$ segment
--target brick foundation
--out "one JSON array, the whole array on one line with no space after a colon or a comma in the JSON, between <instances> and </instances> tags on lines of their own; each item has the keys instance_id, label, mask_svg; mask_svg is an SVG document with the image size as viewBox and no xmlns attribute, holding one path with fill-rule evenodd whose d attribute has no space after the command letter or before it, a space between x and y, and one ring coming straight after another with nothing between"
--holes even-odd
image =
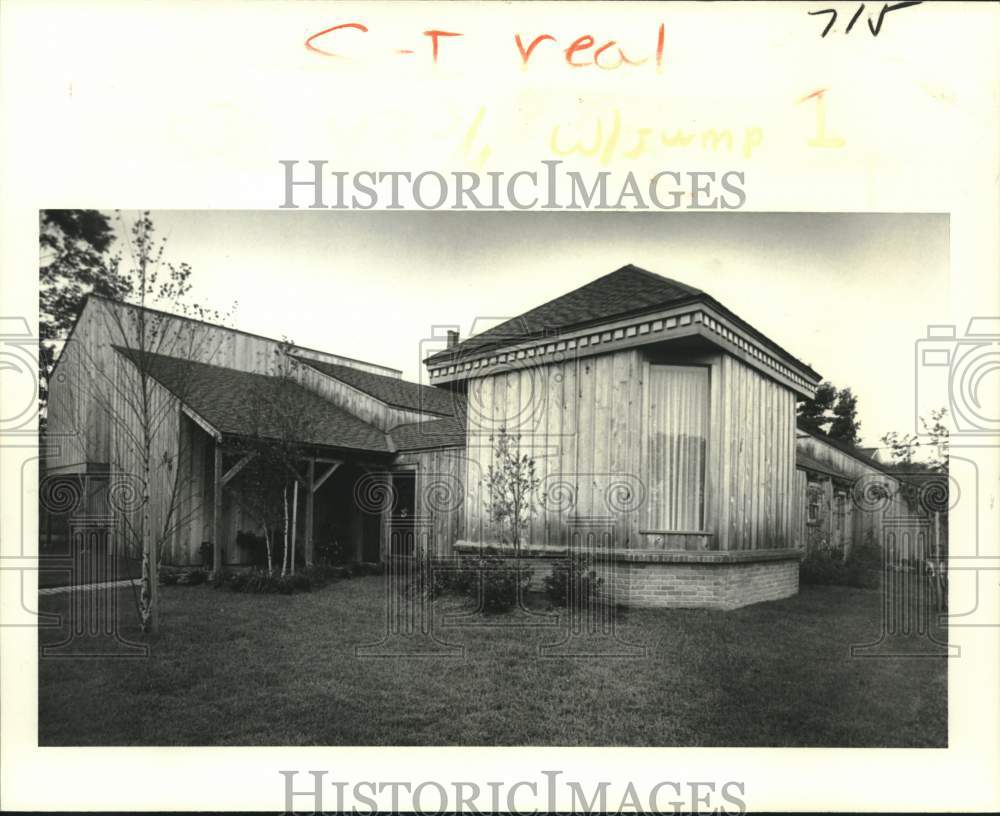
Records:
<instances>
[{"instance_id":1,"label":"brick foundation","mask_svg":"<svg viewBox=\"0 0 1000 816\"><path fill-rule=\"evenodd\" d=\"M679 607L733 609L757 603L789 597L798 594L800 550L788 549L695 552L687 551L624 550L596 550L591 553L593 566L603 578L602 593L610 603L634 607ZM566 550L526 549L521 556L525 566L532 569L532 588L541 588L541 578L566 556ZM456 552L468 554L480 551L479 546L468 542L456 542Z\"/></svg>"}]
</instances>

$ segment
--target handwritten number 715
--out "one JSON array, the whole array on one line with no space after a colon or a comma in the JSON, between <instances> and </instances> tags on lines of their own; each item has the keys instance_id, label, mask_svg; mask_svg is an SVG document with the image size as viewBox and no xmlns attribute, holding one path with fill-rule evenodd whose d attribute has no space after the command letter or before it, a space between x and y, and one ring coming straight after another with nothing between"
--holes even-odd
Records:
<instances>
[{"instance_id":1,"label":"handwritten number 715","mask_svg":"<svg viewBox=\"0 0 1000 816\"><path fill-rule=\"evenodd\" d=\"M867 17L867 23L872 35L877 37L881 30L885 16L890 12L921 4L922 0L906 0L893 4L884 4L878 15L877 21L873 23L871 17ZM831 15L828 23L822 32L821 37L825 37L831 30L836 22L837 16L837 11L833 8L806 12L811 16L826 14ZM863 2L851 18L844 33L849 33L859 19L865 8L865 4Z\"/></svg>"}]
</instances>

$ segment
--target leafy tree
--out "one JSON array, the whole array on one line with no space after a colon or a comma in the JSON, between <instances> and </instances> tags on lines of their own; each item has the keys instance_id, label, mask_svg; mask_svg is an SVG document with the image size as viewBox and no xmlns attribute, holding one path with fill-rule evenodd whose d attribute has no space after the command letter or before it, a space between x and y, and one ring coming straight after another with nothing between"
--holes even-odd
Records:
<instances>
[{"instance_id":1,"label":"leafy tree","mask_svg":"<svg viewBox=\"0 0 1000 816\"><path fill-rule=\"evenodd\" d=\"M487 480L488 492L486 509L492 521L497 524L501 543L506 543L504 532L505 528L509 531L510 541L516 554L520 554L521 533L537 510L535 499L542 499L538 492L541 480L537 475L535 460L520 452L520 434L510 435L503 426L496 437L490 436L490 442L494 445L493 462L488 469Z\"/></svg>"},{"instance_id":2,"label":"leafy tree","mask_svg":"<svg viewBox=\"0 0 1000 816\"><path fill-rule=\"evenodd\" d=\"M829 437L855 446L859 443L860 439L859 433L861 425L857 418L857 398L850 388L845 388L837 392L837 399L833 411L834 417L827 433Z\"/></svg>"},{"instance_id":3,"label":"leafy tree","mask_svg":"<svg viewBox=\"0 0 1000 816\"><path fill-rule=\"evenodd\" d=\"M85 296L91 292L115 299L124 299L132 293L133 280L118 272L118 261L109 254L116 237L110 217L94 210L42 210L40 214L39 327L40 338L39 361L39 407L44 431L44 415L48 397L48 382L57 354L57 345L64 341L78 314Z\"/></svg>"},{"instance_id":4,"label":"leafy tree","mask_svg":"<svg viewBox=\"0 0 1000 816\"><path fill-rule=\"evenodd\" d=\"M928 463L933 470L940 472L948 471L949 459L949 428L943 423L947 413L947 409L943 407L930 412L930 421L921 416L920 420L925 433L930 439L930 444L933 449L933 453Z\"/></svg>"},{"instance_id":5,"label":"leafy tree","mask_svg":"<svg viewBox=\"0 0 1000 816\"><path fill-rule=\"evenodd\" d=\"M883 435L880 439L884 448L888 449L891 467L907 467L911 465L915 450L919 445L918 437L913 434L900 434L894 430Z\"/></svg>"},{"instance_id":6,"label":"leafy tree","mask_svg":"<svg viewBox=\"0 0 1000 816\"><path fill-rule=\"evenodd\" d=\"M824 434L832 420L829 415L833 409L838 393L833 384L828 381L824 381L818 387L814 398L803 401L798 407L798 423L800 427L813 433Z\"/></svg>"}]
</instances>

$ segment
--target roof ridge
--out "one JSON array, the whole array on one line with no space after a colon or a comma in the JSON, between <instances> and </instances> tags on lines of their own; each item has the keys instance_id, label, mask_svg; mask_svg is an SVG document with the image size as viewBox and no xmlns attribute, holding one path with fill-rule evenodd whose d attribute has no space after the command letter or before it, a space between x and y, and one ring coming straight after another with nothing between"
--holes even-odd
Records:
<instances>
[{"instance_id":1,"label":"roof ridge","mask_svg":"<svg viewBox=\"0 0 1000 816\"><path fill-rule=\"evenodd\" d=\"M637 272L661 282L666 282L678 287L686 290L691 294L709 294L705 291L692 286L682 281L667 277L630 263L612 273L620 272L626 269Z\"/></svg>"}]
</instances>

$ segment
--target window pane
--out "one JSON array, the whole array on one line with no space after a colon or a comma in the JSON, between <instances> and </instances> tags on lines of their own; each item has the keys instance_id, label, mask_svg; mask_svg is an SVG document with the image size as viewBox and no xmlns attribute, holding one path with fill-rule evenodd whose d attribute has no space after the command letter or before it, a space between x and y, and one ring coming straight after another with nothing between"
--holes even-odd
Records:
<instances>
[{"instance_id":1,"label":"window pane","mask_svg":"<svg viewBox=\"0 0 1000 816\"><path fill-rule=\"evenodd\" d=\"M699 531L704 529L704 492L708 419L709 373L707 368L669 365L651 365L648 387L649 401L647 460L650 529L677 531Z\"/></svg>"}]
</instances>

